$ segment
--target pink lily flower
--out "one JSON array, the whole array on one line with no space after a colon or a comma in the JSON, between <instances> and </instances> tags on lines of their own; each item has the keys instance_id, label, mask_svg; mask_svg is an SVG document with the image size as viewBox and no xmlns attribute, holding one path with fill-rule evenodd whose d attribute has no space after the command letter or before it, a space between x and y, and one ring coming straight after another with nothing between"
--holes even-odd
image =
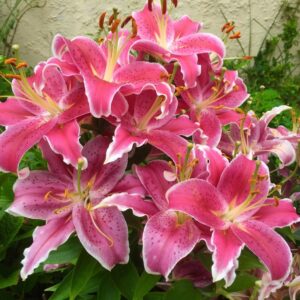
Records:
<instances>
[{"instance_id":1,"label":"pink lily flower","mask_svg":"<svg viewBox=\"0 0 300 300\"><path fill-rule=\"evenodd\" d=\"M175 184L165 180L164 174L171 171L170 167L166 161L153 161L145 167L136 166L135 170L138 177L146 190L147 194L151 196L153 202L156 207L156 211L150 216L145 226L142 239L143 247L143 258L145 269L148 273L155 274L162 274L168 280L169 275L172 270L179 261L190 253L199 241L204 240L210 247L210 233L209 228L198 223L191 219L185 218L182 214L170 209L166 196L166 192Z\"/></svg>"},{"instance_id":2,"label":"pink lily flower","mask_svg":"<svg viewBox=\"0 0 300 300\"><path fill-rule=\"evenodd\" d=\"M212 250L212 246L210 242L211 236L209 228L187 217L183 214L170 208L166 195L168 190L178 181L185 180L192 178L204 178L213 184L216 184L222 172L226 165L222 156L217 152L210 152L195 148L187 147L186 152L180 161L176 163L177 171L175 179L173 175L174 170L167 162L158 160L150 162L146 167L135 166L135 171L150 198L151 197L156 209L150 213L146 213L149 217L144 230L143 237L143 258L146 271L155 274L163 274L167 280L170 273L180 260L189 254L200 240L204 240L209 248Z\"/></svg>"},{"instance_id":3,"label":"pink lily flower","mask_svg":"<svg viewBox=\"0 0 300 300\"><path fill-rule=\"evenodd\" d=\"M118 202L122 209L126 209L128 202L136 214L143 215L135 205L147 211L147 203L140 198L144 193L137 178L130 175L124 177L128 157L123 157L110 164L103 165L108 141L99 135L85 145L82 152L88 161L88 168L83 171L74 168L63 163L60 156L53 153L46 143L41 144L44 156L48 161L49 171L33 171L24 179L18 179L14 187L15 199L7 211L12 214L29 218L46 220L46 225L36 228L33 234L33 244L24 251L23 267L20 275L24 279L33 272L36 267L48 257L49 253L65 242L74 231L87 252L97 260L105 268L109 270L119 263L128 263L129 248L128 243L128 232L126 222L122 214L113 202Z\"/></svg>"},{"instance_id":4,"label":"pink lily flower","mask_svg":"<svg viewBox=\"0 0 300 300\"><path fill-rule=\"evenodd\" d=\"M177 184L168 190L167 197L170 209L179 211L187 218L191 217L198 222L210 227L212 231L213 261L212 274L214 281L225 279L227 286L231 285L235 278L235 270L238 266L238 258L245 244L255 255L260 258L271 274L271 278L275 282L283 281L288 275L290 271L292 256L289 247L283 238L273 230L273 228L288 226L300 220L292 204L291 200L287 199L279 200L275 198L267 198L270 186L269 173L267 166L263 163L258 163L240 155L232 161L222 174L217 187L202 179L191 179Z\"/></svg>"},{"instance_id":5,"label":"pink lily flower","mask_svg":"<svg viewBox=\"0 0 300 300\"><path fill-rule=\"evenodd\" d=\"M167 89L163 95L159 94L155 89L149 88L143 90L140 94L127 96L126 100L128 103L128 112L122 117L120 121L110 118L109 121L113 124L117 126L115 132L112 142L107 151L106 158L106 162L110 162L120 157L125 153L129 152L134 146L139 147L148 143L164 152L175 161L179 148L186 150L187 145L187 141L179 135L189 136L199 127L185 115L180 116L177 118L174 117L177 106L177 98L171 95Z\"/></svg>"},{"instance_id":6,"label":"pink lily flower","mask_svg":"<svg viewBox=\"0 0 300 300\"><path fill-rule=\"evenodd\" d=\"M286 135L281 134L275 129L268 127L271 120L283 111L290 109L288 106L283 105L274 108L270 111L266 112L259 120L250 114L251 120L251 124L249 127L241 129L237 124L232 124L229 132L223 134L220 144L220 148L225 152L232 155L237 149L249 157L259 157L262 161L268 162L268 157L271 153L277 155L281 162L280 168L292 164L296 158L295 146L297 139L300 140L296 135ZM237 146L236 142L241 143ZM281 132L282 128L279 129Z\"/></svg>"},{"instance_id":7,"label":"pink lily flower","mask_svg":"<svg viewBox=\"0 0 300 300\"><path fill-rule=\"evenodd\" d=\"M96 117L108 116L112 115L119 118L127 111L128 105L123 95L127 95L133 93L140 93L143 88L147 86L154 86L158 93L165 93L166 89L172 90L167 83L168 73L160 64L137 61L129 58L129 54L130 46L133 42L131 36L127 30L121 30L110 34L100 45L91 39L86 37L76 37L71 41L59 35L56 36L53 43L54 52L59 60L70 65L75 65L83 79L87 98L89 103L91 114Z\"/></svg>"},{"instance_id":8,"label":"pink lily flower","mask_svg":"<svg viewBox=\"0 0 300 300\"><path fill-rule=\"evenodd\" d=\"M137 34L140 39L133 43L132 47L136 50L151 54L167 62L176 61L179 63L185 84L189 87L195 86L197 77L201 71L201 65L198 64L198 54L206 53L215 55L219 60L215 68L219 68L222 64L222 60L225 55L225 47L222 41L214 35L207 33L199 33L200 24L191 20L188 16L184 16L177 21L172 21L167 12L162 11L162 7L152 4L150 11L148 5L145 5L142 11L132 12L137 25Z\"/></svg>"},{"instance_id":9,"label":"pink lily flower","mask_svg":"<svg viewBox=\"0 0 300 300\"><path fill-rule=\"evenodd\" d=\"M242 105L249 96L246 87L241 78L238 77L237 71L225 70L214 72L207 60L205 55L198 56L202 66L202 73L197 79L197 84L195 87L182 92L181 96L186 104L186 109L188 110L192 120L199 123L202 134L196 133L194 138L197 143L206 144L213 147L218 145L222 132L222 125L226 125L230 123L239 123L244 116L235 111L240 105ZM181 80L177 78L177 82L181 85Z\"/></svg>"},{"instance_id":10,"label":"pink lily flower","mask_svg":"<svg viewBox=\"0 0 300 300\"><path fill-rule=\"evenodd\" d=\"M7 172L16 172L20 161L25 152L37 143L43 138L45 138L54 152L62 154L65 163L77 166L78 159L82 158L81 151L82 147L79 142L80 128L77 121L78 118L89 113L89 107L84 92L84 88L81 82L72 77L65 77L56 64L42 62L35 69L35 74L28 78L25 77L25 72L21 69L21 80L14 80L12 84L14 95L10 97L4 102L0 104L0 124L6 126L6 131L0 135L0 170Z\"/></svg>"}]
</instances>

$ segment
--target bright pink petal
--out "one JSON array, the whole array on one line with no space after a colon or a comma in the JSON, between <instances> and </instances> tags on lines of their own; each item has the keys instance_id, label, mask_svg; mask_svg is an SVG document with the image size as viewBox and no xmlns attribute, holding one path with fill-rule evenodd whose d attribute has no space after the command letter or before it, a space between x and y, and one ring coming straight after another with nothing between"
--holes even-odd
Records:
<instances>
[{"instance_id":1,"label":"bright pink petal","mask_svg":"<svg viewBox=\"0 0 300 300\"><path fill-rule=\"evenodd\" d=\"M24 281L28 275L32 274L35 268L42 262L46 260L50 252L57 249L60 245L66 242L69 237L74 231L74 227L72 222L68 216L64 218L58 218L54 220L49 221L46 225L36 228L33 234L33 242L31 246L24 251L24 258L22 261L23 267L21 271L21 276Z\"/></svg>"},{"instance_id":2,"label":"bright pink petal","mask_svg":"<svg viewBox=\"0 0 300 300\"><path fill-rule=\"evenodd\" d=\"M225 47L222 41L216 36L212 34L206 33L196 33L181 38L175 41L172 46L171 53L177 55L188 55L208 53L213 53L217 55L219 59L218 67L220 66L225 55Z\"/></svg>"},{"instance_id":3,"label":"bright pink petal","mask_svg":"<svg viewBox=\"0 0 300 300\"><path fill-rule=\"evenodd\" d=\"M0 169L4 171L15 172L17 171L19 162L24 154L28 150L37 143L46 134L54 127L56 123L56 119L52 119L48 121L41 117L36 117L27 119L15 125L8 127L5 132L0 135Z\"/></svg>"},{"instance_id":4,"label":"bright pink petal","mask_svg":"<svg viewBox=\"0 0 300 300\"><path fill-rule=\"evenodd\" d=\"M126 192L130 194L137 194L143 196L145 196L146 192L139 179L135 175L131 174L126 174L115 186L112 192L113 193L117 193Z\"/></svg>"},{"instance_id":5,"label":"bright pink petal","mask_svg":"<svg viewBox=\"0 0 300 300\"><path fill-rule=\"evenodd\" d=\"M53 152L49 145L45 140L41 140L39 144L39 146L42 152L43 156L47 161L49 171L57 176L65 178L71 178L72 174L72 170L70 166L65 164L62 159L62 156Z\"/></svg>"},{"instance_id":6,"label":"bright pink petal","mask_svg":"<svg viewBox=\"0 0 300 300\"><path fill-rule=\"evenodd\" d=\"M186 115L182 115L177 118L172 119L160 129L166 131L179 135L190 136L197 130L199 126L196 123L189 119L190 118Z\"/></svg>"},{"instance_id":7,"label":"bright pink petal","mask_svg":"<svg viewBox=\"0 0 300 300\"><path fill-rule=\"evenodd\" d=\"M200 239L199 231L192 220L187 220L182 223L178 223L178 218L176 212L166 211L157 214L150 218L145 227L143 235L143 257L145 269L148 273L157 274L162 274L167 279L171 271L179 261L191 252Z\"/></svg>"},{"instance_id":8,"label":"bright pink petal","mask_svg":"<svg viewBox=\"0 0 300 300\"><path fill-rule=\"evenodd\" d=\"M163 16L161 11L161 7L152 3L152 11L149 11L147 3L142 10L137 12L133 12L133 17L136 21L138 30L138 36L143 40L149 40L157 43L156 35L160 36L159 25L160 19L164 18L167 22L166 27L167 32L166 33L167 42L171 42L174 37L174 30L173 25L171 20L167 14Z\"/></svg>"},{"instance_id":9,"label":"bright pink petal","mask_svg":"<svg viewBox=\"0 0 300 300\"><path fill-rule=\"evenodd\" d=\"M255 255L259 257L269 270L271 274L273 280L279 280L283 281L289 274L292 260L291 252L289 247L283 238L269 227L266 225L258 221L251 220L241 223L237 225L232 225L232 229L234 233Z\"/></svg>"},{"instance_id":10,"label":"bright pink petal","mask_svg":"<svg viewBox=\"0 0 300 300\"><path fill-rule=\"evenodd\" d=\"M174 29L176 38L180 38L184 36L188 36L188 35L196 33L200 30L201 26L201 24L190 19L189 16L183 15L180 19L173 22Z\"/></svg>"},{"instance_id":11,"label":"bright pink petal","mask_svg":"<svg viewBox=\"0 0 300 300\"><path fill-rule=\"evenodd\" d=\"M99 206L102 207L109 207L113 206L117 207L120 211L125 211L129 209L131 209L134 215L141 217L146 215L147 216L151 216L158 212L157 208L152 202L143 200L141 196L139 195L131 195L127 193L121 193L117 194L114 194L105 198L100 202Z\"/></svg>"},{"instance_id":12,"label":"bright pink petal","mask_svg":"<svg viewBox=\"0 0 300 300\"><path fill-rule=\"evenodd\" d=\"M203 110L201 113L200 118L199 116L200 127L202 131L201 136L198 131L194 135L194 139L196 143L206 144L209 146L214 147L218 146L219 142L221 138L222 131L222 127L220 122L214 111L210 110Z\"/></svg>"},{"instance_id":13,"label":"bright pink petal","mask_svg":"<svg viewBox=\"0 0 300 300\"><path fill-rule=\"evenodd\" d=\"M183 212L191 216L199 222L203 224L217 229L221 229L225 226L225 222L217 215L222 213L227 209L227 205L224 199L217 189L212 185L204 180L196 179L191 179L186 181L178 183L169 189L167 193L167 198L169 202L169 208Z\"/></svg>"},{"instance_id":14,"label":"bright pink petal","mask_svg":"<svg viewBox=\"0 0 300 300\"><path fill-rule=\"evenodd\" d=\"M67 213L71 208L69 199L64 197L65 190L72 187L72 180L64 180L57 176L46 171L33 171L24 179L18 179L14 186L14 191L15 197L13 202L7 211L13 215L22 216L29 218L46 220L59 217L61 214L54 213L64 208L61 213Z\"/></svg>"},{"instance_id":15,"label":"bright pink petal","mask_svg":"<svg viewBox=\"0 0 300 300\"><path fill-rule=\"evenodd\" d=\"M78 161L82 157L81 153L82 147L79 141L80 132L80 128L76 120L75 120L65 124L58 125L54 128L48 133L47 132L46 138L51 148L54 152L63 155L63 161L67 164L71 164L75 167L77 167Z\"/></svg>"},{"instance_id":16,"label":"bright pink petal","mask_svg":"<svg viewBox=\"0 0 300 300\"><path fill-rule=\"evenodd\" d=\"M240 254L243 247L243 243L239 240L231 230L231 229L225 230L214 230L212 237L212 243L214 247L213 259L212 274L214 281L218 281L225 278L226 287L230 286L233 282L235 278L235 271L238 266L238 258ZM234 276L229 276L231 272L233 272Z\"/></svg>"},{"instance_id":17,"label":"bright pink petal","mask_svg":"<svg viewBox=\"0 0 300 300\"><path fill-rule=\"evenodd\" d=\"M282 163L281 168L287 165L289 165L293 163L296 159L296 154L295 150L293 146L289 141L285 140L273 139L275 140L266 140L260 143L255 152L255 155L261 155L269 153L272 153L278 156L278 157Z\"/></svg>"},{"instance_id":18,"label":"bright pink petal","mask_svg":"<svg viewBox=\"0 0 300 300\"><path fill-rule=\"evenodd\" d=\"M290 199L282 199L278 200L274 199L267 199L264 203L264 207L260 208L253 217L254 219L263 223L273 228L278 227L282 227L289 226L300 221L300 217L297 213L295 207Z\"/></svg>"},{"instance_id":19,"label":"bright pink petal","mask_svg":"<svg viewBox=\"0 0 300 300\"><path fill-rule=\"evenodd\" d=\"M195 53L194 55L181 55L183 56L177 55L172 55L172 58L176 59L178 62L181 68L180 69L183 76L183 79L187 87L191 88L195 86L197 77L200 75L201 71L201 66L197 64L198 62L198 57Z\"/></svg>"},{"instance_id":20,"label":"bright pink petal","mask_svg":"<svg viewBox=\"0 0 300 300\"><path fill-rule=\"evenodd\" d=\"M13 97L9 97L5 102L0 102L0 124L3 126L13 125L23 121L24 120L29 117L32 117L32 114L19 104L19 100L13 98Z\"/></svg>"},{"instance_id":21,"label":"bright pink petal","mask_svg":"<svg viewBox=\"0 0 300 300\"><path fill-rule=\"evenodd\" d=\"M183 138L178 135L168 131L162 130L153 130L147 134L147 136L149 143L153 146L157 148L170 157L174 162L178 162L178 153L186 153L188 142Z\"/></svg>"},{"instance_id":22,"label":"bright pink petal","mask_svg":"<svg viewBox=\"0 0 300 300\"><path fill-rule=\"evenodd\" d=\"M87 185L92 183L90 190L90 194L92 198L102 197L110 192L124 175L127 164L127 155L123 155L123 157L112 162L107 164L103 165L104 160L106 151L109 143L107 139L101 136L97 136L97 137L89 141L84 147L82 153L87 159L88 165L87 169L82 172L81 183Z\"/></svg>"},{"instance_id":23,"label":"bright pink petal","mask_svg":"<svg viewBox=\"0 0 300 300\"><path fill-rule=\"evenodd\" d=\"M77 204L73 209L73 222L79 239L87 252L97 260L106 269L111 270L116 264L123 263L127 263L129 258L128 232L126 222L124 218L117 208L115 207L100 208L95 210L89 211L80 204Z\"/></svg>"},{"instance_id":24,"label":"bright pink petal","mask_svg":"<svg viewBox=\"0 0 300 300\"><path fill-rule=\"evenodd\" d=\"M166 192L173 184L165 179L164 174L167 171L171 171L170 167L166 161L151 161L148 165L143 167L141 166L136 166L135 169L136 174L147 191L149 195L151 195L153 201L157 207L161 210L166 209L168 205L166 198Z\"/></svg>"},{"instance_id":25,"label":"bright pink petal","mask_svg":"<svg viewBox=\"0 0 300 300\"><path fill-rule=\"evenodd\" d=\"M135 136L125 128L121 125L120 125L116 128L115 133L115 135L112 142L109 146L107 150L106 156L105 163L109 163L123 156L123 154L127 153L132 150L132 149L135 144L138 148L139 147L145 144L147 141L146 137L143 137Z\"/></svg>"},{"instance_id":26,"label":"bright pink petal","mask_svg":"<svg viewBox=\"0 0 300 300\"><path fill-rule=\"evenodd\" d=\"M246 200L249 195L250 191L251 181L256 168L256 161L250 160L246 157L241 155L231 161L231 162L222 174L218 185L218 189L228 203L232 203L235 207L236 206L242 203ZM252 205L257 202L267 198L270 186L270 179L268 167L262 162L259 168L258 174L261 178L257 183L255 189L258 192L251 202Z\"/></svg>"}]
</instances>

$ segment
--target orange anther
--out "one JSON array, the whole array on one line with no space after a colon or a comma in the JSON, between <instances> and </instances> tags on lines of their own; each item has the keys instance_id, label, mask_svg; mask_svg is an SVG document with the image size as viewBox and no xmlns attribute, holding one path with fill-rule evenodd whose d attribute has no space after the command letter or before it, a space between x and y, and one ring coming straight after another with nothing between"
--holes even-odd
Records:
<instances>
[{"instance_id":1,"label":"orange anther","mask_svg":"<svg viewBox=\"0 0 300 300\"><path fill-rule=\"evenodd\" d=\"M171 1L176 9L176 6L177 8L178 2L177 0L171 0Z\"/></svg>"},{"instance_id":2,"label":"orange anther","mask_svg":"<svg viewBox=\"0 0 300 300\"><path fill-rule=\"evenodd\" d=\"M226 35L227 34L231 32L235 27L234 25L230 25L232 26L228 26L225 30Z\"/></svg>"},{"instance_id":3,"label":"orange anther","mask_svg":"<svg viewBox=\"0 0 300 300\"><path fill-rule=\"evenodd\" d=\"M115 19L112 24L111 27L111 32L114 33L116 32L120 23L120 19Z\"/></svg>"},{"instance_id":4,"label":"orange anther","mask_svg":"<svg viewBox=\"0 0 300 300\"><path fill-rule=\"evenodd\" d=\"M5 64L10 64L15 65L17 60L16 58L9 58L5 60L4 63Z\"/></svg>"},{"instance_id":5,"label":"orange anther","mask_svg":"<svg viewBox=\"0 0 300 300\"><path fill-rule=\"evenodd\" d=\"M162 5L161 10L163 15L165 15L167 11L167 0L162 0Z\"/></svg>"},{"instance_id":6,"label":"orange anther","mask_svg":"<svg viewBox=\"0 0 300 300\"><path fill-rule=\"evenodd\" d=\"M132 33L131 38L133 38L137 36L137 32L138 30L137 25L135 19L132 18Z\"/></svg>"},{"instance_id":7,"label":"orange anther","mask_svg":"<svg viewBox=\"0 0 300 300\"><path fill-rule=\"evenodd\" d=\"M249 60L253 59L253 56L244 56L243 59L245 60Z\"/></svg>"},{"instance_id":8,"label":"orange anther","mask_svg":"<svg viewBox=\"0 0 300 300\"><path fill-rule=\"evenodd\" d=\"M99 18L99 22L98 25L99 23L99 28L102 29L104 29L104 24L106 13L107 12L103 12L100 16Z\"/></svg>"},{"instance_id":9,"label":"orange anther","mask_svg":"<svg viewBox=\"0 0 300 300\"><path fill-rule=\"evenodd\" d=\"M28 65L26 62L23 62L19 63L16 67L16 69L19 69L25 67L25 68L29 66Z\"/></svg>"},{"instance_id":10,"label":"orange anther","mask_svg":"<svg viewBox=\"0 0 300 300\"><path fill-rule=\"evenodd\" d=\"M232 39L237 39L241 38L241 34L240 31L237 31L237 32L230 36L229 38Z\"/></svg>"},{"instance_id":11,"label":"orange anther","mask_svg":"<svg viewBox=\"0 0 300 300\"><path fill-rule=\"evenodd\" d=\"M132 18L132 16L127 16L123 21L121 24L121 28L125 27L129 22Z\"/></svg>"},{"instance_id":12,"label":"orange anther","mask_svg":"<svg viewBox=\"0 0 300 300\"><path fill-rule=\"evenodd\" d=\"M14 79L21 80L21 76L16 74L3 74L5 78L10 79Z\"/></svg>"},{"instance_id":13,"label":"orange anther","mask_svg":"<svg viewBox=\"0 0 300 300\"><path fill-rule=\"evenodd\" d=\"M151 11L152 11L152 8L153 0L148 0L148 10Z\"/></svg>"}]
</instances>

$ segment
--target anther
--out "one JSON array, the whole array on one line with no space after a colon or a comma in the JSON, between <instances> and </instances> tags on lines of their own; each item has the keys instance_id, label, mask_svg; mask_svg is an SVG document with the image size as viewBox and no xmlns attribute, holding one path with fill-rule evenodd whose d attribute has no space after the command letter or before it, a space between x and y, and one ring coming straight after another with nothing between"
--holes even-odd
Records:
<instances>
[{"instance_id":1,"label":"anther","mask_svg":"<svg viewBox=\"0 0 300 300\"><path fill-rule=\"evenodd\" d=\"M4 77L8 79L14 79L21 80L21 76L16 74L3 74Z\"/></svg>"},{"instance_id":2,"label":"anther","mask_svg":"<svg viewBox=\"0 0 300 300\"><path fill-rule=\"evenodd\" d=\"M137 36L137 32L138 30L137 25L135 19L132 18L132 31L131 38L133 38Z\"/></svg>"},{"instance_id":3,"label":"anther","mask_svg":"<svg viewBox=\"0 0 300 300\"><path fill-rule=\"evenodd\" d=\"M148 10L151 11L152 11L152 8L153 0L148 0Z\"/></svg>"},{"instance_id":4,"label":"anther","mask_svg":"<svg viewBox=\"0 0 300 300\"><path fill-rule=\"evenodd\" d=\"M120 23L120 19L115 19L112 24L111 27L111 32L114 33L116 32Z\"/></svg>"},{"instance_id":5,"label":"anther","mask_svg":"<svg viewBox=\"0 0 300 300\"><path fill-rule=\"evenodd\" d=\"M227 34L231 32L233 29L234 31L235 26L234 25L230 25L232 26L228 26L225 30L226 35Z\"/></svg>"},{"instance_id":6,"label":"anther","mask_svg":"<svg viewBox=\"0 0 300 300\"><path fill-rule=\"evenodd\" d=\"M165 15L167 11L167 0L161 0L161 10L163 15Z\"/></svg>"},{"instance_id":7,"label":"anther","mask_svg":"<svg viewBox=\"0 0 300 300\"><path fill-rule=\"evenodd\" d=\"M100 15L99 19L99 23L98 24L100 29L104 29L104 23L106 15L106 12L104 12Z\"/></svg>"},{"instance_id":8,"label":"anther","mask_svg":"<svg viewBox=\"0 0 300 300\"><path fill-rule=\"evenodd\" d=\"M121 24L121 28L125 27L129 22L132 18L132 16L127 16L123 21Z\"/></svg>"},{"instance_id":9,"label":"anther","mask_svg":"<svg viewBox=\"0 0 300 300\"><path fill-rule=\"evenodd\" d=\"M16 69L24 68L28 67L28 64L25 62L19 62L21 63L17 64Z\"/></svg>"},{"instance_id":10,"label":"anther","mask_svg":"<svg viewBox=\"0 0 300 300\"><path fill-rule=\"evenodd\" d=\"M8 64L15 65L17 60L16 58L9 58L4 60L4 64Z\"/></svg>"},{"instance_id":11,"label":"anther","mask_svg":"<svg viewBox=\"0 0 300 300\"><path fill-rule=\"evenodd\" d=\"M230 36L229 38L232 39L237 39L241 38L241 34L240 31L237 31L237 32Z\"/></svg>"},{"instance_id":12,"label":"anther","mask_svg":"<svg viewBox=\"0 0 300 300\"><path fill-rule=\"evenodd\" d=\"M176 6L177 8L178 2L177 0L171 0L171 1L176 9Z\"/></svg>"},{"instance_id":13,"label":"anther","mask_svg":"<svg viewBox=\"0 0 300 300\"><path fill-rule=\"evenodd\" d=\"M248 56L250 55L246 56L243 56L242 59L247 60L252 60L253 58L253 56Z\"/></svg>"}]
</instances>

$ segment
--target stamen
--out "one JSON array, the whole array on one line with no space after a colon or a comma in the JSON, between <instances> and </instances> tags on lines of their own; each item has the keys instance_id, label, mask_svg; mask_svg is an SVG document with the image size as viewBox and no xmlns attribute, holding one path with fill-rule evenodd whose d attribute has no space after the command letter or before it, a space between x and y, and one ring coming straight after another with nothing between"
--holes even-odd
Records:
<instances>
[{"instance_id":1,"label":"stamen","mask_svg":"<svg viewBox=\"0 0 300 300\"><path fill-rule=\"evenodd\" d=\"M15 65L17 61L17 58L9 58L4 60L4 64L8 64Z\"/></svg>"},{"instance_id":2,"label":"stamen","mask_svg":"<svg viewBox=\"0 0 300 300\"><path fill-rule=\"evenodd\" d=\"M88 212L91 218L93 224L96 229L109 243L109 247L112 247L114 244L114 242L112 238L106 234L99 228L94 219L93 215L93 211L89 209L88 208Z\"/></svg>"},{"instance_id":3,"label":"stamen","mask_svg":"<svg viewBox=\"0 0 300 300\"><path fill-rule=\"evenodd\" d=\"M177 0L171 0L171 1L176 9L176 6L177 8L178 2Z\"/></svg>"},{"instance_id":4,"label":"stamen","mask_svg":"<svg viewBox=\"0 0 300 300\"><path fill-rule=\"evenodd\" d=\"M2 75L1 73L1 76L3 76L8 79L14 79L21 80L22 79L20 75L14 74L4 74Z\"/></svg>"},{"instance_id":5,"label":"stamen","mask_svg":"<svg viewBox=\"0 0 300 300\"><path fill-rule=\"evenodd\" d=\"M167 0L161 0L161 10L163 15L165 15L167 11Z\"/></svg>"},{"instance_id":6,"label":"stamen","mask_svg":"<svg viewBox=\"0 0 300 300\"><path fill-rule=\"evenodd\" d=\"M230 33L233 29L234 31L235 26L233 25L229 26L228 26L225 31L226 34Z\"/></svg>"},{"instance_id":7,"label":"stamen","mask_svg":"<svg viewBox=\"0 0 300 300\"><path fill-rule=\"evenodd\" d=\"M132 18L132 16L127 16L123 21L121 24L121 28L124 28L129 22Z\"/></svg>"},{"instance_id":8,"label":"stamen","mask_svg":"<svg viewBox=\"0 0 300 300\"><path fill-rule=\"evenodd\" d=\"M115 19L112 24L111 27L111 32L114 33L116 32L121 21L119 20L121 19Z\"/></svg>"},{"instance_id":9,"label":"stamen","mask_svg":"<svg viewBox=\"0 0 300 300\"><path fill-rule=\"evenodd\" d=\"M134 21L136 20L132 18L132 31L131 38L135 38L137 35L138 30L136 21Z\"/></svg>"},{"instance_id":10,"label":"stamen","mask_svg":"<svg viewBox=\"0 0 300 300\"><path fill-rule=\"evenodd\" d=\"M253 56L245 55L247 56L243 56L242 59L247 60L252 60L253 58Z\"/></svg>"},{"instance_id":11,"label":"stamen","mask_svg":"<svg viewBox=\"0 0 300 300\"><path fill-rule=\"evenodd\" d=\"M229 39L237 39L241 38L241 35L240 31L237 31L237 32L230 36L229 35Z\"/></svg>"},{"instance_id":12,"label":"stamen","mask_svg":"<svg viewBox=\"0 0 300 300\"><path fill-rule=\"evenodd\" d=\"M26 67L24 68L28 67L28 64L25 62L19 62L21 63L17 64L16 69L20 69Z\"/></svg>"},{"instance_id":13,"label":"stamen","mask_svg":"<svg viewBox=\"0 0 300 300\"><path fill-rule=\"evenodd\" d=\"M148 0L148 10L151 11L152 11L152 8L153 0Z\"/></svg>"},{"instance_id":14,"label":"stamen","mask_svg":"<svg viewBox=\"0 0 300 300\"><path fill-rule=\"evenodd\" d=\"M104 29L104 23L106 15L106 12L104 12L100 15L99 19L99 23L98 24L100 29Z\"/></svg>"}]
</instances>

